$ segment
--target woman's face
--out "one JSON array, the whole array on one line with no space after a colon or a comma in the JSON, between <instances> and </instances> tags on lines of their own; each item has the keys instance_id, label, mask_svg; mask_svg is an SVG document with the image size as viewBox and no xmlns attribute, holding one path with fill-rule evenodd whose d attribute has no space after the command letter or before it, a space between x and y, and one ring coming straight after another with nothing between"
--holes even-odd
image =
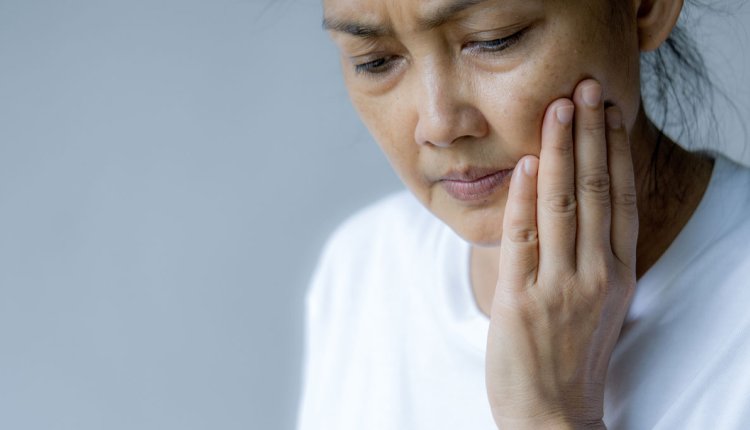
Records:
<instances>
[{"instance_id":1,"label":"woman's face","mask_svg":"<svg viewBox=\"0 0 750 430\"><path fill-rule=\"evenodd\" d=\"M585 78L595 78L602 84L605 100L622 108L627 128L633 128L640 105L638 43L634 20L635 6L628 0L616 7L617 0L324 0L325 24L341 51L345 81L355 108L405 184L427 208L469 242L478 245L497 245L501 238L501 228L511 171L522 156L529 154L539 155L542 119L548 104L561 97L571 97L576 84Z\"/></svg>"}]
</instances>

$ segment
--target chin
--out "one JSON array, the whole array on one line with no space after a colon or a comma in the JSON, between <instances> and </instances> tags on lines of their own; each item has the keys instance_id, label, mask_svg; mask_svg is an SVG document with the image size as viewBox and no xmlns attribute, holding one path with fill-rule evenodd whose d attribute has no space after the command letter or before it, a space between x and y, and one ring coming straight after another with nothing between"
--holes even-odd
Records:
<instances>
[{"instance_id":1,"label":"chin","mask_svg":"<svg viewBox=\"0 0 750 430\"><path fill-rule=\"evenodd\" d=\"M488 213L474 213L462 216L458 221L451 222L447 220L443 220L450 228L464 240L475 246L482 247L499 247L502 239L502 232L503 216L498 214L498 210L493 210Z\"/></svg>"},{"instance_id":2,"label":"chin","mask_svg":"<svg viewBox=\"0 0 750 430\"><path fill-rule=\"evenodd\" d=\"M503 216L507 199L504 194L482 204L474 205L466 205L446 198L432 199L426 199L422 202L432 213L464 240L475 246L484 247L500 247L502 236Z\"/></svg>"},{"instance_id":3,"label":"chin","mask_svg":"<svg viewBox=\"0 0 750 430\"><path fill-rule=\"evenodd\" d=\"M475 246L482 247L497 247L501 244L504 213L507 200L507 193L498 194L484 202L472 204L462 203L442 194L416 193L412 189L412 192L431 213L439 219L465 241Z\"/></svg>"},{"instance_id":4,"label":"chin","mask_svg":"<svg viewBox=\"0 0 750 430\"><path fill-rule=\"evenodd\" d=\"M466 241L475 246L488 248L500 246L502 237L502 231L482 232L470 231L462 234L462 232L455 229L453 230Z\"/></svg>"}]
</instances>

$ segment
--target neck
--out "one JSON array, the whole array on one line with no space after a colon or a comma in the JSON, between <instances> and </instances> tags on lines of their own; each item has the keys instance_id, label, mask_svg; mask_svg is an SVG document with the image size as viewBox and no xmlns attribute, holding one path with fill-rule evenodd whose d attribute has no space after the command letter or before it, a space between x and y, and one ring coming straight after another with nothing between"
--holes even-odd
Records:
<instances>
[{"instance_id":1,"label":"neck","mask_svg":"<svg viewBox=\"0 0 750 430\"><path fill-rule=\"evenodd\" d=\"M664 253L687 223L699 204L710 180L714 161L704 155L688 152L660 132L641 110L638 122L641 126L633 131L632 144L632 152L638 197L639 225L639 235L636 254L637 259L636 274L638 279L651 268Z\"/></svg>"},{"instance_id":2,"label":"neck","mask_svg":"<svg viewBox=\"0 0 750 430\"><path fill-rule=\"evenodd\" d=\"M651 268L669 247L695 211L705 191L711 176L713 161L707 157L684 150L660 132L641 110L636 124L631 133L631 142L634 171L638 195L639 233L636 255L637 260L636 275L638 279ZM488 248L472 246L471 255L471 280L476 301L483 312L489 315L497 277L499 257L499 247Z\"/></svg>"}]
</instances>

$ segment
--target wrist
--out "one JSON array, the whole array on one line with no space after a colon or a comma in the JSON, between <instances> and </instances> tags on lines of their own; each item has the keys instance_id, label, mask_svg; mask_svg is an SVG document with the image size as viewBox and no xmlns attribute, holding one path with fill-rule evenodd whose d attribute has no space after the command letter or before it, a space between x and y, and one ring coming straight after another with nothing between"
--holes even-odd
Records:
<instances>
[{"instance_id":1,"label":"wrist","mask_svg":"<svg viewBox=\"0 0 750 430\"><path fill-rule=\"evenodd\" d=\"M580 420L574 420L563 418L549 418L540 419L523 419L501 420L495 420L499 430L606 430L606 426L602 420L590 420L586 421Z\"/></svg>"}]
</instances>

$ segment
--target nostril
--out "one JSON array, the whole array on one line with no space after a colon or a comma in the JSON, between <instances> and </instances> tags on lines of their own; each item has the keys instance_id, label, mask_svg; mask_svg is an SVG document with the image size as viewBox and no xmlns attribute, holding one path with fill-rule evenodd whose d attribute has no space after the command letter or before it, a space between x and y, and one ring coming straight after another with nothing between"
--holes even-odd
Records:
<instances>
[{"instance_id":1,"label":"nostril","mask_svg":"<svg viewBox=\"0 0 750 430\"><path fill-rule=\"evenodd\" d=\"M465 137L482 137L487 134L490 127L482 112L478 109L471 94L450 92L446 87L441 87L439 91L433 94L428 94L428 100L421 102L418 111L417 123L414 138L418 144L427 144L437 147L448 147Z\"/></svg>"}]
</instances>

